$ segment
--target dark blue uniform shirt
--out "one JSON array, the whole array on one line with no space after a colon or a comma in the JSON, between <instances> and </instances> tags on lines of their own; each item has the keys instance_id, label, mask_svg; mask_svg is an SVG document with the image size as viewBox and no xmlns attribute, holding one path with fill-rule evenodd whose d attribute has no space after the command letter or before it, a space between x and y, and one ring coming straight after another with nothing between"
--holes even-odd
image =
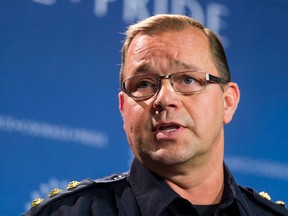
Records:
<instances>
[{"instance_id":1,"label":"dark blue uniform shirt","mask_svg":"<svg viewBox=\"0 0 288 216\"><path fill-rule=\"evenodd\" d=\"M154 174L146 168L135 158L131 167L130 172L110 176L102 179L94 180L87 179L78 184L74 187L59 193L50 198L47 198L38 205L31 208L25 215L142 215L146 216L163 215L196 215L243 216L241 215L250 216L288 215L287 209L280 205L273 203L257 194L251 189L244 188L237 185L232 175L224 164L224 176L225 182L224 191L221 203L217 205L203 206L194 205L187 200L181 197L170 188L162 178Z\"/></svg>"}]
</instances>

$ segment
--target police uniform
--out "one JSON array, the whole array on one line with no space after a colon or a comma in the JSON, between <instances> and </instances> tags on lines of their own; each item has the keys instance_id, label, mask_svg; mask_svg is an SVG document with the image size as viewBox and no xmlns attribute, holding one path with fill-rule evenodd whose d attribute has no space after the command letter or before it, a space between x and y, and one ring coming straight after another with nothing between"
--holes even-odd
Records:
<instances>
[{"instance_id":1,"label":"police uniform","mask_svg":"<svg viewBox=\"0 0 288 216\"><path fill-rule=\"evenodd\" d=\"M271 215L276 216L288 216L288 212L283 202L274 203L268 200L270 199L268 194L262 192L262 196L251 189L241 187L237 185L232 175L224 163L224 178L225 184L221 204L204 206L194 205L174 192L165 182L162 178L154 174L146 168L135 158L129 172L110 176L102 179L95 180L87 179L81 182L71 182L68 186L67 190L63 191L56 189L52 190L48 198L44 199L37 199L33 201L32 207L25 215L86 215L142 215L146 216L163 215L198 215L245 216L267 216Z\"/></svg>"}]
</instances>

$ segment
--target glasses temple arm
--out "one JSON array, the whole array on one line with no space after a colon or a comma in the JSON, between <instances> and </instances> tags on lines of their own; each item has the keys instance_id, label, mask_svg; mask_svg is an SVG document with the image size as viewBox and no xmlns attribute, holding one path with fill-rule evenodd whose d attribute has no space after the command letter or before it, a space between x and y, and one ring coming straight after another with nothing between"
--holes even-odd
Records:
<instances>
[{"instance_id":1,"label":"glasses temple arm","mask_svg":"<svg viewBox=\"0 0 288 216\"><path fill-rule=\"evenodd\" d=\"M206 74L206 81L208 81L221 84L226 84L227 82L227 81L223 79L210 74Z\"/></svg>"}]
</instances>

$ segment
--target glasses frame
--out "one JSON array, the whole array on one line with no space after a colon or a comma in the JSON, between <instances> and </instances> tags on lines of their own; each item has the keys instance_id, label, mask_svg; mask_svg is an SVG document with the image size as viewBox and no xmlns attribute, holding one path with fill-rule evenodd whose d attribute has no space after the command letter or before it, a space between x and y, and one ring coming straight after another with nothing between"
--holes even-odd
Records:
<instances>
[{"instance_id":1,"label":"glasses frame","mask_svg":"<svg viewBox=\"0 0 288 216\"><path fill-rule=\"evenodd\" d=\"M155 93L143 96L135 96L131 94L131 93L127 91L125 83L128 80L135 77L142 77L140 76L135 76L128 78L121 83L121 90L129 96L129 97L139 99L145 98L149 98L153 96L159 92L161 85L161 80L164 79L169 79L169 81L175 92L178 92L182 94L191 94L204 90L207 86L209 84L217 84L224 85L230 82L224 79L213 75L208 73L195 71L181 71L179 72L178 72L166 75L158 76L159 77L155 76L157 78L158 84L158 88L156 92ZM184 93L185 92L178 91L175 89L171 80L171 77L176 74L180 73L184 73L186 72L201 73L205 74L205 80L201 80L204 81L205 81L205 86L200 90Z\"/></svg>"}]
</instances>

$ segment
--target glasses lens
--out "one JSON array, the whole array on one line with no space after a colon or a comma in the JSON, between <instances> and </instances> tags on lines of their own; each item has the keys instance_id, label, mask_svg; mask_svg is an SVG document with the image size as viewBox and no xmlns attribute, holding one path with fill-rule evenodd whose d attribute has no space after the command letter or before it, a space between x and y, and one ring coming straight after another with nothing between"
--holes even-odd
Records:
<instances>
[{"instance_id":1,"label":"glasses lens","mask_svg":"<svg viewBox=\"0 0 288 216\"><path fill-rule=\"evenodd\" d=\"M137 76L139 77L134 77L130 78L125 81L125 86L126 92L130 95L134 97L138 97L139 98L148 96L152 95L156 93L158 89L158 84L157 77L155 76Z\"/></svg>"},{"instance_id":2,"label":"glasses lens","mask_svg":"<svg viewBox=\"0 0 288 216\"><path fill-rule=\"evenodd\" d=\"M178 72L180 73L176 73L171 76L171 80L174 88L179 92L184 93L190 93L200 91L204 89L206 85L205 73L195 72Z\"/></svg>"},{"instance_id":3,"label":"glasses lens","mask_svg":"<svg viewBox=\"0 0 288 216\"><path fill-rule=\"evenodd\" d=\"M197 72L185 71L187 72L180 72L166 76L140 76L132 77L128 79L124 82L124 86L126 93L132 97L138 98L142 98L151 96L155 94L158 90L160 85L159 83L161 79L169 79L174 89L178 92L182 93L187 94L203 90L207 84L206 80L205 73Z\"/></svg>"}]
</instances>

